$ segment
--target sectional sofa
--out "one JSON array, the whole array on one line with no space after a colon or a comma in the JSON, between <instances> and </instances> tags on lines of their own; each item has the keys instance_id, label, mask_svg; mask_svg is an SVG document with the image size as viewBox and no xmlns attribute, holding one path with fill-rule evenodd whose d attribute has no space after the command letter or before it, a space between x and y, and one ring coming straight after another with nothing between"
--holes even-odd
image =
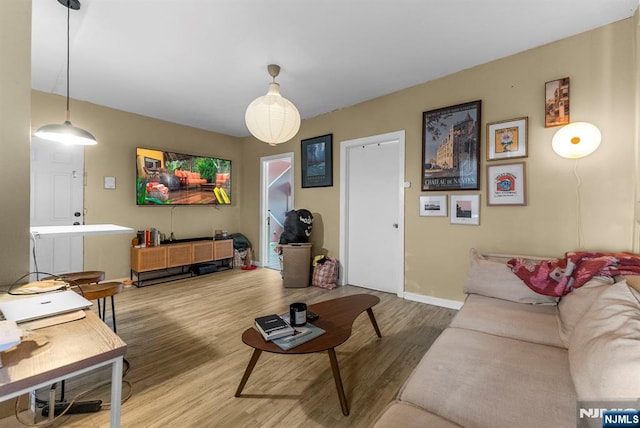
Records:
<instances>
[{"instance_id":1,"label":"sectional sofa","mask_svg":"<svg viewBox=\"0 0 640 428\"><path fill-rule=\"evenodd\" d=\"M374 427L555 427L602 426L600 418L594 417L590 406L599 406L601 401L618 400L638 400L640 393L640 293L627 284L640 277L624 278L596 277L560 299L541 295L530 290L506 265L506 261L514 256L484 256L472 249L468 281L465 285L466 299L463 307L421 360L400 391L395 402L391 403L376 420ZM530 258L533 263L543 259Z\"/></svg>"}]
</instances>

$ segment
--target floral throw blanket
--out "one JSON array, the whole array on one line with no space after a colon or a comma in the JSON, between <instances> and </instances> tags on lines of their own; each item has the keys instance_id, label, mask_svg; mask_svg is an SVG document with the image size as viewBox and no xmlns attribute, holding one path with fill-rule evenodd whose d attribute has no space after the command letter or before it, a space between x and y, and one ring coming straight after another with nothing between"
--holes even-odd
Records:
<instances>
[{"instance_id":1,"label":"floral throw blanket","mask_svg":"<svg viewBox=\"0 0 640 428\"><path fill-rule=\"evenodd\" d=\"M572 290L580 287L594 276L640 275L640 255L629 253L581 252L567 252L564 258L545 261L537 263L517 258L511 259L507 263L515 274L521 279L534 291L540 294L559 297L567 294Z\"/></svg>"}]
</instances>

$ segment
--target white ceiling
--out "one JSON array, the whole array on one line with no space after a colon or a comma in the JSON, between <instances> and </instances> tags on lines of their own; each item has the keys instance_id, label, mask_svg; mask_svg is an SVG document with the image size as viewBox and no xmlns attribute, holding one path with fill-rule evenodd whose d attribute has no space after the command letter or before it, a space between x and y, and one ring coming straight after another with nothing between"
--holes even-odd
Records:
<instances>
[{"instance_id":1,"label":"white ceiling","mask_svg":"<svg viewBox=\"0 0 640 428\"><path fill-rule=\"evenodd\" d=\"M265 94L271 79L266 70L268 63L279 63L283 69L277 80L281 85L281 93L298 107L303 119L345 107L632 16L638 6L638 0L319 0L81 0L81 10L71 12L71 97L129 112L235 136L249 135L243 119L246 106L255 98ZM32 87L38 91L66 95L66 8L55 0L33 0L32 49Z\"/></svg>"}]
</instances>

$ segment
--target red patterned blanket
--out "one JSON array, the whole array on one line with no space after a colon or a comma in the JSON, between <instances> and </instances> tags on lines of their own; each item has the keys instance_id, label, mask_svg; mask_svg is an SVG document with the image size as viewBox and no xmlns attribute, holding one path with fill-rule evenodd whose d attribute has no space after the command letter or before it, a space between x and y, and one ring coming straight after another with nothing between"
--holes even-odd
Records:
<instances>
[{"instance_id":1,"label":"red patterned blanket","mask_svg":"<svg viewBox=\"0 0 640 428\"><path fill-rule=\"evenodd\" d=\"M590 279L595 276L636 275L640 275L640 256L632 253L577 252L567 252L563 259L554 259L537 263L529 262L519 258L510 259L507 263L515 274L521 279L534 291L540 294L559 297L568 294L571 290L581 287Z\"/></svg>"}]
</instances>

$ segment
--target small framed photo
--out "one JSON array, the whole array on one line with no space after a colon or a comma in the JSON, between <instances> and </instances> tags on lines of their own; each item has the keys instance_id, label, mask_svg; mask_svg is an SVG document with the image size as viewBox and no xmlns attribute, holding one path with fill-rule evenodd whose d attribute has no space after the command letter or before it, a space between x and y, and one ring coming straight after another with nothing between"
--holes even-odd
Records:
<instances>
[{"instance_id":1,"label":"small framed photo","mask_svg":"<svg viewBox=\"0 0 640 428\"><path fill-rule=\"evenodd\" d=\"M321 187L328 187L333 186L332 151L332 134L328 134L322 136L306 139L301 141L301 150L302 166L301 170L302 176L302 188Z\"/></svg>"},{"instance_id":2,"label":"small framed photo","mask_svg":"<svg viewBox=\"0 0 640 428\"><path fill-rule=\"evenodd\" d=\"M487 166L487 174L488 190L487 205L526 205L526 173L524 161L519 163L496 165Z\"/></svg>"},{"instance_id":3,"label":"small framed photo","mask_svg":"<svg viewBox=\"0 0 640 428\"><path fill-rule=\"evenodd\" d=\"M527 157L527 133L528 117L524 117L514 119L489 123L486 126L487 131L486 142L486 157L487 161L504 159L518 158Z\"/></svg>"},{"instance_id":4,"label":"small framed photo","mask_svg":"<svg viewBox=\"0 0 640 428\"><path fill-rule=\"evenodd\" d=\"M545 83L545 128L566 125L570 123L569 77L564 78L551 81Z\"/></svg>"},{"instance_id":5,"label":"small framed photo","mask_svg":"<svg viewBox=\"0 0 640 428\"><path fill-rule=\"evenodd\" d=\"M443 195L439 196L419 196L419 216L447 216L447 195Z\"/></svg>"},{"instance_id":6,"label":"small framed photo","mask_svg":"<svg viewBox=\"0 0 640 428\"><path fill-rule=\"evenodd\" d=\"M451 195L450 200L450 223L454 224L479 225L479 195Z\"/></svg>"}]
</instances>

